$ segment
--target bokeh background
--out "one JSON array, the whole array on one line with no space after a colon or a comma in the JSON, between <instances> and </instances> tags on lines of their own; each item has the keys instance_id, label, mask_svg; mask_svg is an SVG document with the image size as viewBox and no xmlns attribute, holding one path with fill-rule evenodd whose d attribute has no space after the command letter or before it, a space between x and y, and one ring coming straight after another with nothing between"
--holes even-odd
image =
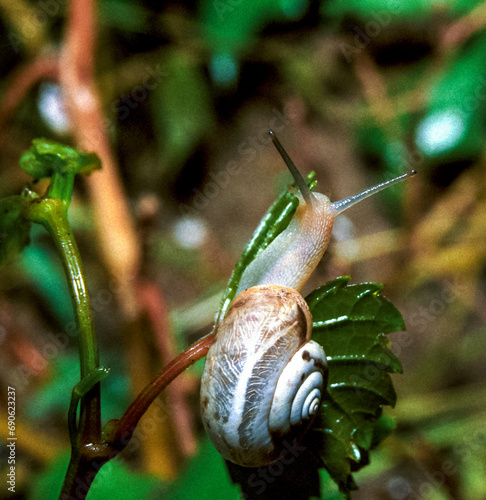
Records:
<instances>
[{"instance_id":1,"label":"bokeh background","mask_svg":"<svg viewBox=\"0 0 486 500\"><path fill-rule=\"evenodd\" d=\"M404 373L393 377L398 397L397 407L386 412L397 420L397 431L371 454L371 464L355 475L359 488L352 499L486 499L486 313L485 286L486 185L485 178L486 70L486 3L473 0L364 0L358 1L322 0L204 0L185 3L125 0L88 1L74 16L73 2L62 0L0 2L0 197L17 194L32 180L19 169L18 159L34 137L44 137L98 152L105 171L77 181L70 216L90 286L103 366L111 367L111 375L102 383L103 421L120 416L138 391L176 354L210 331L224 286L239 255L264 212L291 179L266 132L272 127L302 173L317 172L318 189L335 201L414 168L419 175L355 207L337 218L330 247L305 292L339 275L351 275L352 282L373 281L385 284L384 293L403 313L408 330L391 334L391 348L403 363ZM17 494L12 496L1 481L1 498L57 498L70 452L66 418L71 389L80 378L76 341L69 333L72 311L63 272L51 240L42 229L33 228L30 245L15 262L0 269L0 365L2 421L6 422L6 386L17 390ZM174 383L147 414L128 449L102 469L88 498L239 498L222 461L203 433L198 414L198 385L203 363L198 363ZM7 474L6 424L1 426L0 470ZM322 498L342 498L322 472ZM30 187L43 193L44 182ZM92 24L86 33L76 28Z\"/></svg>"}]
</instances>

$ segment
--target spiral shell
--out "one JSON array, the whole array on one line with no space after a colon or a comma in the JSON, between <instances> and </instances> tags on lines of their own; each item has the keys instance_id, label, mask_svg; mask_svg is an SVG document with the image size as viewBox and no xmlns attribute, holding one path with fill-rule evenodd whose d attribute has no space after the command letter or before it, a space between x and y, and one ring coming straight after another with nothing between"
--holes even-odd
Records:
<instances>
[{"instance_id":1,"label":"spiral shell","mask_svg":"<svg viewBox=\"0 0 486 500\"><path fill-rule=\"evenodd\" d=\"M272 285L259 285L243 292L236 297L217 332L216 339L209 351L201 385L201 412L204 425L216 448L226 459L244 466L255 467L267 464L280 458L289 449L284 444L303 434L309 426L319 407L327 378L327 364L323 349L315 342L309 341L312 327L312 318L306 303L300 294L293 289Z\"/></svg>"}]
</instances>

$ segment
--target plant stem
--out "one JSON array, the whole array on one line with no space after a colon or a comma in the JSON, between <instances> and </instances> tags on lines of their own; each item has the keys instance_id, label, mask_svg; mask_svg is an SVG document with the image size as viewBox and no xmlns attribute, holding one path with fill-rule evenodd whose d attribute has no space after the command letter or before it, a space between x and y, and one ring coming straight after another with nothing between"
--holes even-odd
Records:
<instances>
[{"instance_id":1,"label":"plant stem","mask_svg":"<svg viewBox=\"0 0 486 500\"><path fill-rule=\"evenodd\" d=\"M67 218L67 203L55 198L47 197L33 200L30 204L27 218L44 226L53 238L60 255L67 280L74 309L76 323L79 330L81 366L81 378L88 376L91 372L96 371L99 366L97 343L93 327L89 297L85 281L78 249Z\"/></svg>"},{"instance_id":2,"label":"plant stem","mask_svg":"<svg viewBox=\"0 0 486 500\"><path fill-rule=\"evenodd\" d=\"M177 348L175 344L175 337L169 319L169 314L167 305L159 287L150 281L142 281L138 286L138 294L142 310L147 314L157 343L163 364L167 364L177 356ZM181 452L182 456L187 457L193 455L197 447L197 442L192 423L192 412L188 402L188 392L189 386L184 378L177 378L167 388L167 394L171 409L171 414L174 429L169 433L174 434L177 447ZM173 455L178 451L167 450Z\"/></svg>"},{"instance_id":3,"label":"plant stem","mask_svg":"<svg viewBox=\"0 0 486 500\"><path fill-rule=\"evenodd\" d=\"M67 108L72 125L75 142L80 149L96 153L103 166L102 170L85 179L95 217L97 237L102 258L113 279L117 282L117 297L127 323L135 321L140 313L135 286L139 275L141 259L141 248L134 222L119 173L116 159L111 147L107 124L95 77L95 64L97 25L97 0L70 0L67 15L67 21L61 54L61 62L59 70L59 82L65 91Z\"/></svg>"},{"instance_id":4,"label":"plant stem","mask_svg":"<svg viewBox=\"0 0 486 500\"><path fill-rule=\"evenodd\" d=\"M197 342L179 355L162 370L140 394L127 410L120 420L114 419L107 423L104 430L105 440L94 443L83 444L73 450L71 460L61 494L60 498L74 498L82 500L86 497L91 484L100 468L107 462L123 451L128 444L139 421L155 398L179 375L186 369L197 361L205 356L214 340L214 334L210 334Z\"/></svg>"},{"instance_id":5,"label":"plant stem","mask_svg":"<svg viewBox=\"0 0 486 500\"><path fill-rule=\"evenodd\" d=\"M9 80L0 101L0 148L7 137L7 125L13 114L16 109L25 97L29 90L39 81L45 79L57 80L59 76L59 60L57 54L43 54L33 61L21 66L13 75ZM8 0L1 2L4 5L10 4Z\"/></svg>"},{"instance_id":6,"label":"plant stem","mask_svg":"<svg viewBox=\"0 0 486 500\"><path fill-rule=\"evenodd\" d=\"M70 203L72 193L74 184L75 175L76 175L75 171L71 171L69 172L57 172L52 175L47 195L47 199L48 198L58 199L63 201L68 204Z\"/></svg>"},{"instance_id":7,"label":"plant stem","mask_svg":"<svg viewBox=\"0 0 486 500\"><path fill-rule=\"evenodd\" d=\"M123 416L119 421L110 421L116 426L115 436L109 441L120 451L128 444L139 421L150 405L163 390L179 375L186 369L197 361L205 356L214 340L215 334L210 334L198 341L171 361L146 387L129 407Z\"/></svg>"},{"instance_id":8,"label":"plant stem","mask_svg":"<svg viewBox=\"0 0 486 500\"><path fill-rule=\"evenodd\" d=\"M34 198L28 203L25 214L28 219L44 226L52 236L60 255L69 286L79 337L81 380L78 389L79 394L74 394L69 413L72 454L60 497L84 499L87 494L91 484L102 465L122 451L130 440L137 424L155 398L180 374L195 362L205 356L214 338L214 334L206 336L177 357L164 368L139 395L120 420L111 421L107 427L114 426L114 432L110 439L104 440L101 431L100 380L106 373L100 369L96 337L94 332L88 292L85 282L78 249L69 225L67 214L69 202L47 196L43 198ZM75 397L81 398L79 426L76 425L76 406Z\"/></svg>"},{"instance_id":9,"label":"plant stem","mask_svg":"<svg viewBox=\"0 0 486 500\"><path fill-rule=\"evenodd\" d=\"M85 281L78 249L67 218L67 211L69 202L54 198L46 197L32 200L28 207L26 216L30 220L44 226L53 238L62 261L70 292L77 327L79 334L80 367L82 380L99 370L99 359L96 336L94 332L89 297ZM91 447L102 444L101 428L100 385L98 381L81 397L80 414L78 432L72 432L76 427L76 411L70 411L70 422L72 454L62 493L71 492L80 469L86 469L88 462L92 461L93 455L99 456L101 451L98 446L95 452Z\"/></svg>"}]
</instances>

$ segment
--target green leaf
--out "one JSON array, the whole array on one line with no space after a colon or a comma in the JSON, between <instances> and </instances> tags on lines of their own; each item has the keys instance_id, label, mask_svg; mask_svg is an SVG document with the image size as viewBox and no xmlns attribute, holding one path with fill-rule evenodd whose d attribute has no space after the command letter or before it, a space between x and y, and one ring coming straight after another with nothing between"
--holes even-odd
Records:
<instances>
[{"instance_id":1,"label":"green leaf","mask_svg":"<svg viewBox=\"0 0 486 500\"><path fill-rule=\"evenodd\" d=\"M329 365L329 376L327 393L324 398L320 417L312 433L312 438L318 449L324 465L344 493L355 487L351 472L368 463L367 451L375 444L380 437L385 437L384 421L380 419L383 405L395 406L396 396L389 373L402 373L400 361L389 349L385 334L406 328L399 312L387 299L380 295L381 285L369 283L348 286L349 277L340 277L315 290L306 298L313 316L313 339L324 347Z\"/></svg>"},{"instance_id":2,"label":"green leaf","mask_svg":"<svg viewBox=\"0 0 486 500\"><path fill-rule=\"evenodd\" d=\"M151 22L150 17L151 13L142 6L131 0L103 0L99 5L99 14L102 19L103 25L113 27L119 30L127 31L137 33L144 33L147 29L147 25Z\"/></svg>"},{"instance_id":3,"label":"green leaf","mask_svg":"<svg viewBox=\"0 0 486 500\"><path fill-rule=\"evenodd\" d=\"M291 191L291 189L286 189L272 205L262 219L251 237L234 269L223 295L222 303L217 315L217 319L215 325L224 317L235 295L239 282L244 271L253 260L288 226L298 206L298 199ZM314 189L318 181L314 180L315 173L311 172L306 179L310 189Z\"/></svg>"},{"instance_id":4,"label":"green leaf","mask_svg":"<svg viewBox=\"0 0 486 500\"><path fill-rule=\"evenodd\" d=\"M371 21L379 22L383 26L387 26L390 21L397 23L405 19L413 21L421 20L427 16L433 14L434 6L432 2L425 0L351 0L333 0L323 3L322 9L324 13L332 17L345 18L350 16L354 16L368 22ZM481 0L444 0L442 6L447 9L448 15L458 15L470 10L475 6L479 4Z\"/></svg>"},{"instance_id":5,"label":"green leaf","mask_svg":"<svg viewBox=\"0 0 486 500\"><path fill-rule=\"evenodd\" d=\"M426 114L417 126L415 141L418 147L430 161L438 164L448 161L456 161L480 156L484 148L484 115L485 109L484 90L486 78L486 71L483 55L486 49L486 34L482 33L468 43L446 67L442 75L433 82L428 93Z\"/></svg>"},{"instance_id":6,"label":"green leaf","mask_svg":"<svg viewBox=\"0 0 486 500\"><path fill-rule=\"evenodd\" d=\"M397 426L396 419L387 415L382 415L377 421L374 428L374 432L372 442L372 447L376 446L392 433L395 431Z\"/></svg>"},{"instance_id":7,"label":"green leaf","mask_svg":"<svg viewBox=\"0 0 486 500\"><path fill-rule=\"evenodd\" d=\"M82 153L71 147L43 138L37 138L32 141L33 145L31 149L27 151L21 156L20 161L21 168L36 179L50 177L56 173L91 173L92 171L102 167L98 158L95 154Z\"/></svg>"},{"instance_id":8,"label":"green leaf","mask_svg":"<svg viewBox=\"0 0 486 500\"><path fill-rule=\"evenodd\" d=\"M27 220L23 214L25 204L29 202L28 198L24 196L12 196L0 200L0 264L5 264L11 260L29 244L29 239L31 223Z\"/></svg>"},{"instance_id":9,"label":"green leaf","mask_svg":"<svg viewBox=\"0 0 486 500\"><path fill-rule=\"evenodd\" d=\"M152 103L159 144L166 168L170 171L178 170L190 156L200 141L212 126L214 120L213 111L210 105L211 99L206 81L203 75L202 68L198 67L197 61L186 51L174 50L167 55L162 64L167 74L164 78L163 84L154 89Z\"/></svg>"},{"instance_id":10,"label":"green leaf","mask_svg":"<svg viewBox=\"0 0 486 500\"><path fill-rule=\"evenodd\" d=\"M23 170L34 177L35 180L51 177L51 182L48 193L49 197L70 201L75 175L79 173L87 174L101 167L100 159L94 154L83 153L75 149L44 138L39 138L32 141L33 145L30 150L24 152L20 159L20 165Z\"/></svg>"},{"instance_id":11,"label":"green leaf","mask_svg":"<svg viewBox=\"0 0 486 500\"><path fill-rule=\"evenodd\" d=\"M226 86L236 83L239 71L239 61L243 53L256 43L258 33L266 24L278 21L288 22L297 20L305 14L309 6L309 0L265 0L257 2L249 0L238 0L238 2L229 2L222 0L202 0L200 4L200 23L205 44L210 49L212 56L209 68L214 81L218 84Z\"/></svg>"}]
</instances>

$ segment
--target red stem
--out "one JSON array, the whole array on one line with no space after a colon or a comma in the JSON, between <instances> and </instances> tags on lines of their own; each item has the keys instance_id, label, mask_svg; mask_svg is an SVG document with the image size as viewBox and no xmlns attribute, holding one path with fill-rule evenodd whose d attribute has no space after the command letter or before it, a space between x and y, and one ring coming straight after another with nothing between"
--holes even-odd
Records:
<instances>
[{"instance_id":1,"label":"red stem","mask_svg":"<svg viewBox=\"0 0 486 500\"><path fill-rule=\"evenodd\" d=\"M114 445L120 451L128 444L139 421L150 405L163 390L179 375L186 369L197 361L205 356L214 340L214 334L210 334L194 344L185 351L179 355L165 367L137 397L127 410L119 422Z\"/></svg>"},{"instance_id":2,"label":"red stem","mask_svg":"<svg viewBox=\"0 0 486 500\"><path fill-rule=\"evenodd\" d=\"M0 103L0 146L5 138L5 128L8 121L22 100L31 88L39 81L45 79L57 80L59 75L59 56L57 54L43 56L23 66L13 75Z\"/></svg>"},{"instance_id":3,"label":"red stem","mask_svg":"<svg viewBox=\"0 0 486 500\"><path fill-rule=\"evenodd\" d=\"M129 407L121 419L109 421L105 429L111 431L103 442L84 444L79 450L75 450L72 459L72 467L70 466L60 498L64 498L63 494L82 500L86 497L91 483L102 465L120 453L128 444L139 421L156 397L179 375L187 368L206 355L214 339L215 334L210 334L194 344L178 356L163 369L139 395ZM76 491L80 484L83 492Z\"/></svg>"},{"instance_id":4,"label":"red stem","mask_svg":"<svg viewBox=\"0 0 486 500\"><path fill-rule=\"evenodd\" d=\"M175 345L173 332L168 317L167 307L164 298L159 289L155 284L148 282L144 282L139 285L138 295L141 305L148 315L159 349L163 363L167 363L177 355L177 350ZM192 420L191 411L187 402L187 385L184 379L180 378L175 380L167 389L174 426L174 430L178 443L179 448L184 456L190 456L195 452L197 444L193 429L191 424Z\"/></svg>"}]
</instances>

